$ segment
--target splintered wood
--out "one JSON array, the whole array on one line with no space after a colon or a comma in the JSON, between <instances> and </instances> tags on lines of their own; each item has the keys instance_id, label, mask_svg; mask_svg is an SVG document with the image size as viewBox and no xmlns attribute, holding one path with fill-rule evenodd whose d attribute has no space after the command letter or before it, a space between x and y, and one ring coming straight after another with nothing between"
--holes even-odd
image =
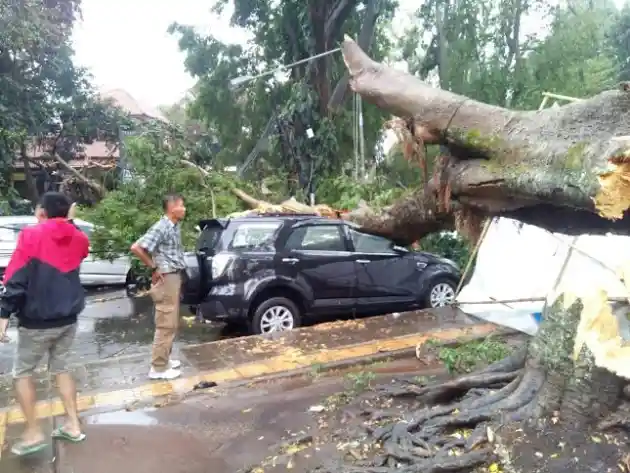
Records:
<instances>
[{"instance_id":1,"label":"splintered wood","mask_svg":"<svg viewBox=\"0 0 630 473\"><path fill-rule=\"evenodd\" d=\"M608 301L606 291L600 290L581 297L583 307L576 333L573 356L576 361L585 345L593 355L595 364L612 372L624 378L630 379L630 340L624 340L621 334L619 317L624 314L615 314L611 305ZM565 304L571 301L565 298Z\"/></svg>"},{"instance_id":2,"label":"splintered wood","mask_svg":"<svg viewBox=\"0 0 630 473\"><path fill-rule=\"evenodd\" d=\"M621 155L610 159L612 169L599 175L598 179L601 187L594 200L596 208L601 216L611 219L621 219L628 208L630 208L630 150Z\"/></svg>"}]
</instances>

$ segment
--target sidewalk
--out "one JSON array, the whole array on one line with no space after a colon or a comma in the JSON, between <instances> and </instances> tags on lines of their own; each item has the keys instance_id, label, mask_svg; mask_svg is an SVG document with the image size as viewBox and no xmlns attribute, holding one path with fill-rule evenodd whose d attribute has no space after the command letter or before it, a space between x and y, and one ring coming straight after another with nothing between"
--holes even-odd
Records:
<instances>
[{"instance_id":1,"label":"sidewalk","mask_svg":"<svg viewBox=\"0 0 630 473\"><path fill-rule=\"evenodd\" d=\"M253 386L228 387L213 390L158 409L152 407L131 411L124 410L84 416L84 429L89 439L81 445L56 444L55 449L26 462L7 454L0 464L0 471L12 473L110 473L114 472L155 473L274 473L303 473L339 454L334 442L327 442L332 425L322 426L319 414L309 412L310 407L324 403L346 389L344 377L339 375L325 376L306 375L298 378L287 378L257 383ZM284 453L298 450L295 440L310 435L314 440L310 449L301 451L292 458L292 467L287 467L287 458L279 458ZM396 366L396 374L385 374L378 377L384 382L398 375L401 368ZM413 358L406 364L417 369L418 365ZM19 425L10 426L9 433L17 432Z\"/></svg>"},{"instance_id":2,"label":"sidewalk","mask_svg":"<svg viewBox=\"0 0 630 473\"><path fill-rule=\"evenodd\" d=\"M186 347L180 350L184 376L172 382L146 382L147 362L146 357L131 356L75 367L75 373L80 381L79 409L88 416L121 408L132 410L142 407L182 401L194 392L194 386L203 381L214 381L221 387L264 377L283 376L327 365L355 363L378 356L383 357L414 349L418 343L431 339L454 341L464 338L480 337L499 330L495 325L482 323L450 307L434 311L402 314L318 325L268 337L256 336L233 339ZM0 401L4 407L0 412L0 444L9 445L21 426L15 425L24 421L18 408L9 404L9 393L4 393L5 398ZM47 379L42 379L38 384L39 399L38 414L40 418L53 418L63 413L62 405L56 398L50 403L44 400L48 398ZM126 424L124 417L119 415L115 423ZM129 413L129 420L138 423L133 413Z\"/></svg>"}]
</instances>

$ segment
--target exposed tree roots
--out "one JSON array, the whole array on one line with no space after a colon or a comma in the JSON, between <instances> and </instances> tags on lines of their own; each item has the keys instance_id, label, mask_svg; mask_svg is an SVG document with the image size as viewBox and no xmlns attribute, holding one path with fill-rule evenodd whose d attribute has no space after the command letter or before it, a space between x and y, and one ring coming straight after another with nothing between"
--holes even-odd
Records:
<instances>
[{"instance_id":1,"label":"exposed tree roots","mask_svg":"<svg viewBox=\"0 0 630 473\"><path fill-rule=\"evenodd\" d=\"M402 380L377 388L376 394L380 398L410 401L414 408L405 412L398 410L363 410L361 414L367 419L367 444L376 445L376 457L349 465L321 468L319 472L334 473L383 473L470 472L482 465L491 463L501 457L495 434L501 426L521 421L541 419L540 398L545 396L547 375L531 363L527 356L527 349L517 351L509 357L482 370L445 383L428 385L408 380Z\"/></svg>"}]
</instances>

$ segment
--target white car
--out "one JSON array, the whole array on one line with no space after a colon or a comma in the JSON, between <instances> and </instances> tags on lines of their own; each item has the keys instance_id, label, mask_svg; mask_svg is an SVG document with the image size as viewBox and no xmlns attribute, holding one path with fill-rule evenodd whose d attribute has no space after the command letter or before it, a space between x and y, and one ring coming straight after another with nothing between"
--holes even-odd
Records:
<instances>
[{"instance_id":1,"label":"white car","mask_svg":"<svg viewBox=\"0 0 630 473\"><path fill-rule=\"evenodd\" d=\"M101 259L91 254L81 263L80 274L81 283L85 286L126 285L131 284L131 259L127 256L117 258L112 261ZM19 232L22 228L37 224L36 216L1 216L0 221L0 272L3 274L15 249ZM94 224L75 218L74 222L89 238L94 228Z\"/></svg>"}]
</instances>

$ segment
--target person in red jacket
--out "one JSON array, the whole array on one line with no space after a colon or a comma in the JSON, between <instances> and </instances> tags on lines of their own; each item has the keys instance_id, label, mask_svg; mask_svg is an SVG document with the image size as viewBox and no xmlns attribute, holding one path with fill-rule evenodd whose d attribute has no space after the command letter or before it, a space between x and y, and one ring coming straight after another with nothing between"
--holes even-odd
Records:
<instances>
[{"instance_id":1,"label":"person in red jacket","mask_svg":"<svg viewBox=\"0 0 630 473\"><path fill-rule=\"evenodd\" d=\"M0 296L0 335L4 336L11 315L15 315L18 321L18 338L13 370L17 398L26 420L26 428L21 438L12 448L13 453L20 456L37 452L46 447L46 440L36 418L36 392L32 377L37 364L47 355L49 370L55 374L60 395L67 414L67 421L53 432L53 437L73 442L79 442L85 439L77 413L75 383L68 371L67 360L77 329L77 318L85 306L85 294L79 275L81 262L89 255L89 239L67 218L72 204L67 197L57 192L48 192L42 196L39 206L40 224L24 228L19 234L16 248L6 269L4 277L5 292Z\"/></svg>"}]
</instances>

